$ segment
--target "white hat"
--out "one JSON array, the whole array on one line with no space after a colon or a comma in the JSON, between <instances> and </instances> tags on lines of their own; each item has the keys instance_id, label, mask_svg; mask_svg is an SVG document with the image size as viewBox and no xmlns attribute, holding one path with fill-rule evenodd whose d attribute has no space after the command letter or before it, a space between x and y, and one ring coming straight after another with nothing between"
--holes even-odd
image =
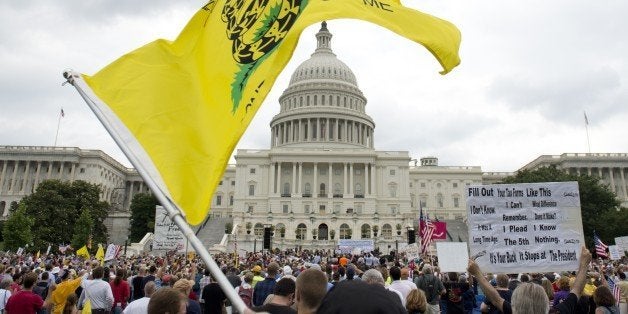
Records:
<instances>
[{"instance_id":1,"label":"white hat","mask_svg":"<svg viewBox=\"0 0 628 314\"><path fill-rule=\"evenodd\" d=\"M52 274L58 274L60 272L60 268L57 266L55 266L51 271Z\"/></svg>"},{"instance_id":2,"label":"white hat","mask_svg":"<svg viewBox=\"0 0 628 314\"><path fill-rule=\"evenodd\" d=\"M291 275L292 273L292 268L290 266L286 265L283 268L283 274L286 275Z\"/></svg>"}]
</instances>

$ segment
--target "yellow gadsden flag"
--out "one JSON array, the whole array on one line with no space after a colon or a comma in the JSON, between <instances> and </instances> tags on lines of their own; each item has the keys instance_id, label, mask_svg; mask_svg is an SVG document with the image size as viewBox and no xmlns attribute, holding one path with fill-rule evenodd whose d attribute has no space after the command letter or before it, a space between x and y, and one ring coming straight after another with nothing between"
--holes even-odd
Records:
<instances>
[{"instance_id":1,"label":"yellow gadsden flag","mask_svg":"<svg viewBox=\"0 0 628 314\"><path fill-rule=\"evenodd\" d=\"M76 253L77 256L83 257L87 259L90 258L90 255L86 246L84 244L84 246L77 250Z\"/></svg>"},{"instance_id":2,"label":"yellow gadsden flag","mask_svg":"<svg viewBox=\"0 0 628 314\"><path fill-rule=\"evenodd\" d=\"M348 18L359 19L378 24L427 48L443 67L443 75L460 63L458 55L460 36L458 29L447 21L404 7L396 0L287 0L243 1L228 0L223 1L210 1L196 13L175 41L157 40L123 56L94 75L83 77L89 87L86 92L103 116L101 120L113 130L112 135L125 143L165 195L184 212L190 224L199 224L207 214L212 196L233 150L278 76L291 57L303 28L327 19Z\"/></svg>"},{"instance_id":3,"label":"yellow gadsden flag","mask_svg":"<svg viewBox=\"0 0 628 314\"><path fill-rule=\"evenodd\" d=\"M102 263L101 264L101 266L104 262L104 260L105 254L104 249L102 245L102 244L99 243L98 246L97 253L96 251L95 258Z\"/></svg>"}]
</instances>

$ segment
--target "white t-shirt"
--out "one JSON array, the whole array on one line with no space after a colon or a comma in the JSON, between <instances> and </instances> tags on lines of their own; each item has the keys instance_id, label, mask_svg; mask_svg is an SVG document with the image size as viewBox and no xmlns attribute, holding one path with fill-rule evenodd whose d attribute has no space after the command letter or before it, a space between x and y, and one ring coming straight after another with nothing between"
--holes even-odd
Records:
<instances>
[{"instance_id":1,"label":"white t-shirt","mask_svg":"<svg viewBox=\"0 0 628 314\"><path fill-rule=\"evenodd\" d=\"M126 308L124 309L123 314L146 314L147 312L148 304L150 300L150 298L148 297L145 297L135 300L128 304Z\"/></svg>"},{"instance_id":2,"label":"white t-shirt","mask_svg":"<svg viewBox=\"0 0 628 314\"><path fill-rule=\"evenodd\" d=\"M1 289L0 290L0 310L4 310L4 309L9 298L12 295L10 291L9 290Z\"/></svg>"}]
</instances>

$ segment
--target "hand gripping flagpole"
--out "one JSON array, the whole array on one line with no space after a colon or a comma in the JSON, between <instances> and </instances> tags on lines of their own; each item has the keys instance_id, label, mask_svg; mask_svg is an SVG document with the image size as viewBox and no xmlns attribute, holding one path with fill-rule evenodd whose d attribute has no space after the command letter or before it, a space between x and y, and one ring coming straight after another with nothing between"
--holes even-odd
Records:
<instances>
[{"instance_id":1,"label":"hand gripping flagpole","mask_svg":"<svg viewBox=\"0 0 628 314\"><path fill-rule=\"evenodd\" d=\"M205 248L183 217L182 212L174 202L169 198L148 173L148 171L126 144L117 130L108 123L104 113L96 103L99 99L94 95L91 89L84 81L79 73L72 71L65 71L63 75L67 82L74 86L80 95L101 122L105 128L144 180L159 201L166 210L171 220L175 222L183 234L203 260L207 266L210 272L217 281L221 288L232 304L240 313L253 313L253 311L247 308L244 302L235 292L235 290L207 250Z\"/></svg>"}]
</instances>

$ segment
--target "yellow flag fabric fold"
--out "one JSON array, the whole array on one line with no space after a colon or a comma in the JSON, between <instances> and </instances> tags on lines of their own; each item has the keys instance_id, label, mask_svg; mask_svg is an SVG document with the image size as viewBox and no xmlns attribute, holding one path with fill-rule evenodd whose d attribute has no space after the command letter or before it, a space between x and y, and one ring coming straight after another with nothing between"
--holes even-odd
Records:
<instances>
[{"instance_id":1,"label":"yellow flag fabric fold","mask_svg":"<svg viewBox=\"0 0 628 314\"><path fill-rule=\"evenodd\" d=\"M98 99L115 118L102 123L111 123L128 133L123 136L147 167L159 187L185 214L189 224L200 224L207 214L212 196L233 150L278 76L291 57L303 28L324 20L343 18L361 19L378 24L427 48L443 67L443 73L450 72L460 61L458 55L460 36L458 29L449 22L405 7L395 0L280 0L242 1L228 0L224 1L211 1L197 12L175 41L158 40L123 56L91 77L84 75L84 79Z\"/></svg>"},{"instance_id":2,"label":"yellow flag fabric fold","mask_svg":"<svg viewBox=\"0 0 628 314\"><path fill-rule=\"evenodd\" d=\"M77 250L76 253L77 256L83 257L87 259L88 258L90 258L90 255L86 246L84 244L84 246Z\"/></svg>"},{"instance_id":3,"label":"yellow flag fabric fold","mask_svg":"<svg viewBox=\"0 0 628 314\"><path fill-rule=\"evenodd\" d=\"M96 254L95 253L95 258L101 262L101 263L104 262L105 253L102 244L98 244L98 248Z\"/></svg>"}]
</instances>

